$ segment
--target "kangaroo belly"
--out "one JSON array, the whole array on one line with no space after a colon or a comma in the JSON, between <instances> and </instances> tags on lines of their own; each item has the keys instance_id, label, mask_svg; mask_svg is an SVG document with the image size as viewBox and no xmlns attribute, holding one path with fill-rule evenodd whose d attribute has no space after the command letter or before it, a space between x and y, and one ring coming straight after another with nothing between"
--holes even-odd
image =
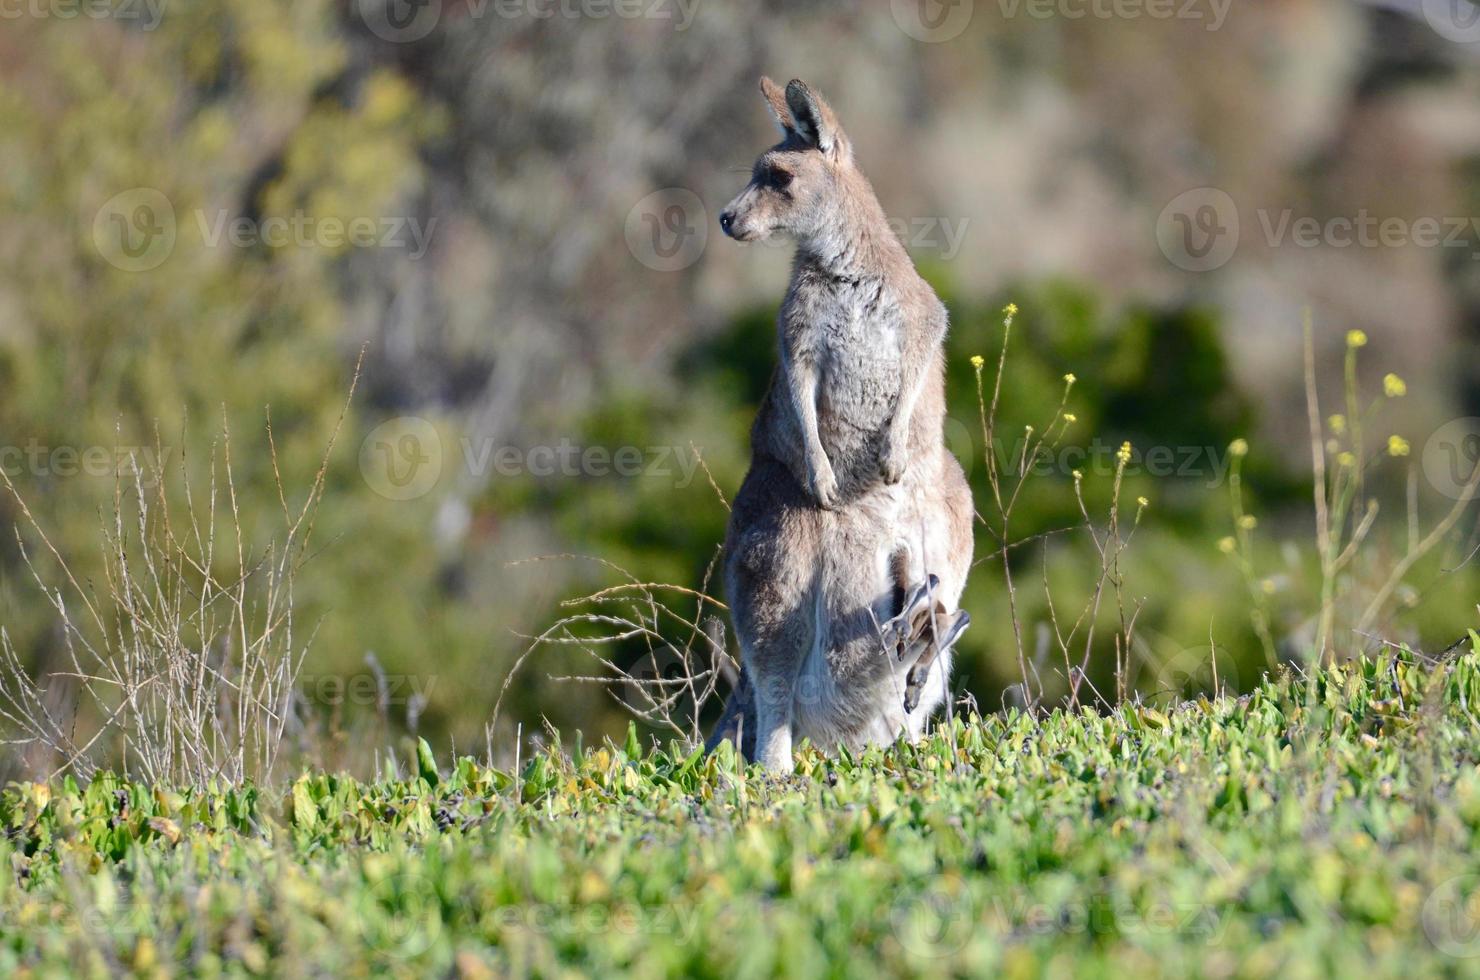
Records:
<instances>
[{"instance_id":1,"label":"kangaroo belly","mask_svg":"<svg viewBox=\"0 0 1480 980\"><path fill-rule=\"evenodd\" d=\"M858 432L870 433L880 431L890 420L898 401L900 384L900 370L897 354L886 359L864 363L837 364L824 369L819 402L819 424L834 427L841 433Z\"/></svg>"},{"instance_id":2,"label":"kangaroo belly","mask_svg":"<svg viewBox=\"0 0 1480 980\"><path fill-rule=\"evenodd\" d=\"M879 635L879 627L895 614L896 592L895 557L904 541L900 515L910 509L907 489L891 485L870 491L847 508L826 516L827 525L821 537L818 573L813 596L815 629L797 674L793 715L797 734L825 748L889 743L908 725L903 707L904 673L891 659Z\"/></svg>"}]
</instances>

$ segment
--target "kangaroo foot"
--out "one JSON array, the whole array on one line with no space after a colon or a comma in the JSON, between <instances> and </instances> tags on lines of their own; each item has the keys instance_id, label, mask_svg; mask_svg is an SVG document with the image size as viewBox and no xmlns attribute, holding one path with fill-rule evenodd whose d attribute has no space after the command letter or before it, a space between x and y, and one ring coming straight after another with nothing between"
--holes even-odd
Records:
<instances>
[{"instance_id":1,"label":"kangaroo foot","mask_svg":"<svg viewBox=\"0 0 1480 980\"><path fill-rule=\"evenodd\" d=\"M918 707L925 682L928 678L930 669L941 652L951 648L970 623L970 615L963 609L951 614L946 613L943 607L937 604L934 617L921 623L922 629L911 639L901 661L914 660L906 677L903 707L906 712L912 712Z\"/></svg>"}]
</instances>

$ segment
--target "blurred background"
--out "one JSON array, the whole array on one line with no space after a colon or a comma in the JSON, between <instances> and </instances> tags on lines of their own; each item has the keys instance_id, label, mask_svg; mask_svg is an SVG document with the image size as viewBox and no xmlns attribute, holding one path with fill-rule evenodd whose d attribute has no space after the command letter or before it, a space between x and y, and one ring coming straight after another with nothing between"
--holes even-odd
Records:
<instances>
[{"instance_id":1,"label":"blurred background","mask_svg":"<svg viewBox=\"0 0 1480 980\"><path fill-rule=\"evenodd\" d=\"M1301 329L1310 312L1325 414L1339 412L1349 331L1365 333L1357 377L1375 406L1367 429L1380 450L1367 478L1382 507L1372 538L1378 557L1405 552L1411 509L1426 529L1453 506L1480 453L1480 10L1465 0L894 0L784 3L777 0L28 0L0 12L0 464L84 589L103 589L98 529L113 520L117 462L141 454L204 480L227 432L246 551L262 554L312 484L364 350L362 376L330 461L310 559L295 583L304 714L332 738L319 750L331 764L368 721L476 747L543 722L591 740L627 726L613 690L554 678L597 672L579 649L542 648L512 676L497 732L484 729L517 657L560 615L558 602L623 579L702 587L748 458L748 425L774 365L774 315L787 284L789 248L727 241L715 219L776 135L756 79L803 77L831 101L899 234L951 310L949 440L981 493L987 468L970 356L997 363L1005 303L1018 305L995 451L1015 459L1025 427L1048 422L1071 372L1073 427L1024 492L1012 533L1028 657L1044 660L1044 580L1076 610L1098 574L1087 539L1037 535L1076 523L1075 469L1097 514L1108 504L1116 448L1133 443L1122 500L1148 499L1124 566L1127 595L1142 601L1129 680L1145 693L1198 690L1215 646L1223 684L1248 688L1271 665L1249 616L1257 594L1283 659L1309 644L1317 598ZM30 671L63 670L67 644L45 592L61 569L9 495L0 497L0 623ZM1408 580L1380 624L1380 636L1440 650L1476 624L1473 508ZM999 560L983 560L970 581L958 687L989 711L1011 702L1019 671ZM1233 532L1229 445L1245 438L1244 505L1257 518L1248 573L1218 545ZM1088 672L1107 693L1116 658L1106 630ZM1039 663L1045 695L1063 694L1063 664ZM1353 653L1380 641L1348 633L1338 643Z\"/></svg>"}]
</instances>

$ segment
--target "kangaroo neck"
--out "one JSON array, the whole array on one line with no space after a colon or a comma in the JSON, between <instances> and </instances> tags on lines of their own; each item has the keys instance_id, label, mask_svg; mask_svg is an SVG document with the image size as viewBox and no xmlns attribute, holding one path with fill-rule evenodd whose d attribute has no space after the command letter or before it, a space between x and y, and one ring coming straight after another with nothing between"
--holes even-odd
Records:
<instances>
[{"instance_id":1,"label":"kangaroo neck","mask_svg":"<svg viewBox=\"0 0 1480 980\"><path fill-rule=\"evenodd\" d=\"M882 208L872 194L846 201L839 209L835 219L818 232L798 241L797 266L811 269L829 278L845 282L887 278L905 257L902 245L889 227Z\"/></svg>"}]
</instances>

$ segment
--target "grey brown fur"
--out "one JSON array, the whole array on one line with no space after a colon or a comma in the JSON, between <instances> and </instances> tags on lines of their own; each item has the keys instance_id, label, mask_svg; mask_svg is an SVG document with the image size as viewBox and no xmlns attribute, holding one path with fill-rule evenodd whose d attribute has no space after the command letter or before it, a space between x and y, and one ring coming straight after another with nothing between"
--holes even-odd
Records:
<instances>
[{"instance_id":1,"label":"grey brown fur","mask_svg":"<svg viewBox=\"0 0 1480 980\"><path fill-rule=\"evenodd\" d=\"M783 130L783 141L760 156L750 183L720 215L725 233L743 242L782 234L798 243L791 283L778 320L780 363L752 430L752 465L733 505L727 540L725 579L742 654L743 675L709 744L728 738L773 770L790 771L793 743L805 737L824 750L890 743L902 734L915 738L947 695L952 643L968 621L958 604L972 556L972 502L960 464L944 447L943 341L947 326L946 309L915 269L867 181L854 165L852 147L829 105L799 79L782 89L763 77L761 90Z\"/></svg>"}]
</instances>

